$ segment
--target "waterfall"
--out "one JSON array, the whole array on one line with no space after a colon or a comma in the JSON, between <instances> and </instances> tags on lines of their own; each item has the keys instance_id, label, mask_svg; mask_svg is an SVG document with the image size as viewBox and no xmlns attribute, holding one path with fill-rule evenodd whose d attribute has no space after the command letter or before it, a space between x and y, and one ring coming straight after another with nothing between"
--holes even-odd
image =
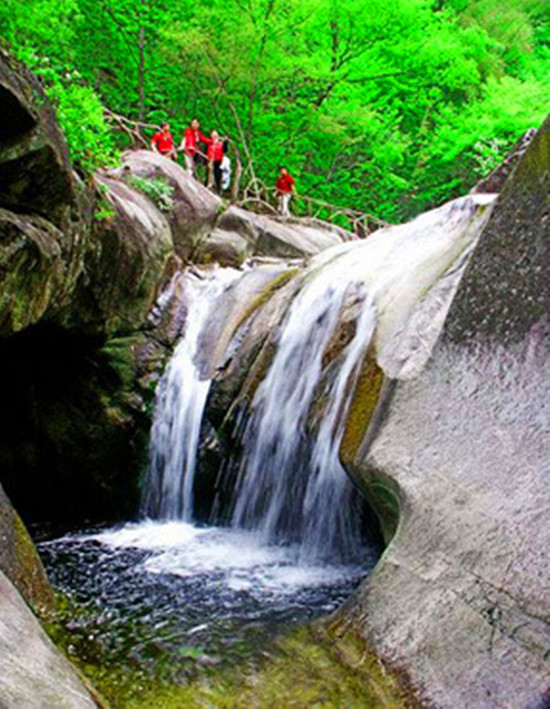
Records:
<instances>
[{"instance_id":1,"label":"waterfall","mask_svg":"<svg viewBox=\"0 0 550 709\"><path fill-rule=\"evenodd\" d=\"M188 309L184 334L176 348L157 389L150 443L150 466L143 506L144 513L152 518L192 520L193 512L193 487L201 422L211 380L204 377L198 364L198 358L201 334L208 322L208 317L225 287L241 273L233 269L219 269L202 279L187 273L185 287Z\"/></svg>"},{"instance_id":2,"label":"waterfall","mask_svg":"<svg viewBox=\"0 0 550 709\"><path fill-rule=\"evenodd\" d=\"M361 553L361 501L337 458L348 409L360 366L371 343L390 376L409 376L425 362L438 335L459 280L490 210L478 209L493 202L493 196L459 199L401 226L379 232L365 242L348 244L325 252L311 262L309 277L293 302L285 320L272 364L254 397L249 418L242 436L243 451L238 471L232 520L233 527L256 530L265 543L298 543L300 559L309 563L338 560L354 551ZM322 393L318 391L326 349L337 325L350 292L360 296L361 303L354 336L340 358L338 369ZM317 432L309 437L307 429L315 397L327 400Z\"/></svg>"},{"instance_id":3,"label":"waterfall","mask_svg":"<svg viewBox=\"0 0 550 709\"><path fill-rule=\"evenodd\" d=\"M275 338L276 350L269 369L256 391L240 439L242 448L232 493L231 527L255 533L262 543L292 545L301 563L338 562L363 554L363 502L337 459L351 397L365 354L370 347L385 375L394 378L413 376L425 363L436 340L464 268L489 215L493 196L478 195L453 201L402 226L382 230L365 241L348 243L328 250L312 259ZM144 511L153 517L193 520L193 486L202 417L210 384L200 373L197 362L201 333L220 293L236 273L222 270L207 280L190 282L188 294L190 305L185 333L158 387L151 441L151 466ZM337 337L343 314L351 315L354 332L330 368L325 357Z\"/></svg>"}]
</instances>

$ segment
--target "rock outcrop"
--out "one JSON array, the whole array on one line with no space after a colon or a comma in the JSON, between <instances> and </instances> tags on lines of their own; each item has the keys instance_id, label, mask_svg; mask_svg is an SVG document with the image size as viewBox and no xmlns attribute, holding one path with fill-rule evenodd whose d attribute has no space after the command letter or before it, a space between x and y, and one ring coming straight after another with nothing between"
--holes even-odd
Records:
<instances>
[{"instance_id":1,"label":"rock outcrop","mask_svg":"<svg viewBox=\"0 0 550 709\"><path fill-rule=\"evenodd\" d=\"M440 707L544 707L549 700L550 580L547 551L550 547L550 496L547 478L549 461L547 404L550 378L550 270L548 200L550 181L550 121L546 121L502 192L453 303L441 338L427 367L414 379L386 381L371 424L359 449L345 452L346 464L377 504L387 530L397 530L378 567L340 617L355 626L382 657L407 672L427 703Z\"/></svg>"},{"instance_id":2,"label":"rock outcrop","mask_svg":"<svg viewBox=\"0 0 550 709\"><path fill-rule=\"evenodd\" d=\"M235 206L224 207L222 200L190 176L175 162L150 151L142 150L125 153L121 167L111 171L111 175L151 194L163 186L166 190L163 208L170 225L177 253L184 261L196 263L217 262L223 266L239 267L247 260L255 256L267 256L279 258L302 258L314 255L325 249L356 238L353 234L339 227L317 220L285 219L257 214Z\"/></svg>"},{"instance_id":3,"label":"rock outcrop","mask_svg":"<svg viewBox=\"0 0 550 709\"><path fill-rule=\"evenodd\" d=\"M97 705L75 670L67 660L61 656L19 594L3 573L0 570L0 705L6 709L17 709L21 707L28 709L43 709L47 708L66 709L94 709Z\"/></svg>"},{"instance_id":4,"label":"rock outcrop","mask_svg":"<svg viewBox=\"0 0 550 709\"><path fill-rule=\"evenodd\" d=\"M173 161L151 151L139 150L124 154L122 167L113 171L113 175L132 181L134 185L139 185L135 178L141 179L151 184L151 180L156 180L167 187L164 210L171 227L174 242L179 254L188 261L209 232L213 230L218 216L223 210L222 200L192 178L183 168Z\"/></svg>"},{"instance_id":5,"label":"rock outcrop","mask_svg":"<svg viewBox=\"0 0 550 709\"><path fill-rule=\"evenodd\" d=\"M91 204L88 193L71 168L66 144L60 132L52 109L36 79L3 53L0 57L0 103L2 110L0 121L0 318L0 334L5 335L22 329L42 319L55 317L67 307L82 269L90 235Z\"/></svg>"},{"instance_id":6,"label":"rock outcrop","mask_svg":"<svg viewBox=\"0 0 550 709\"><path fill-rule=\"evenodd\" d=\"M76 316L90 328L108 333L120 334L138 331L142 329L162 287L167 281L174 264L174 246L169 225L165 217L148 198L123 182L97 175L96 182L107 206L103 213L97 213L93 224L92 245L86 261L86 274L81 283L73 305Z\"/></svg>"}]
</instances>

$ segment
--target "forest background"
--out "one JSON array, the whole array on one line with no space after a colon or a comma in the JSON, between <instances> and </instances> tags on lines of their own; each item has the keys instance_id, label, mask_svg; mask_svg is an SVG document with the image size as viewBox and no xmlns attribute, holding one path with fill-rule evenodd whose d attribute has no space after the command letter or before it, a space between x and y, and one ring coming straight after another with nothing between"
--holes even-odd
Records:
<instances>
[{"instance_id":1,"label":"forest background","mask_svg":"<svg viewBox=\"0 0 550 709\"><path fill-rule=\"evenodd\" d=\"M231 137L246 166L251 160L260 179L272 185L279 165L286 164L297 179L299 192L339 205L358 208L394 223L465 192L491 170L526 129L539 126L547 114L550 91L550 2L542 0L8 0L0 3L0 44L38 73L55 104L76 166L84 175L115 161L128 142L105 115L105 109L152 125L168 119L178 140L192 117L200 118L202 130L217 129Z\"/></svg>"}]
</instances>

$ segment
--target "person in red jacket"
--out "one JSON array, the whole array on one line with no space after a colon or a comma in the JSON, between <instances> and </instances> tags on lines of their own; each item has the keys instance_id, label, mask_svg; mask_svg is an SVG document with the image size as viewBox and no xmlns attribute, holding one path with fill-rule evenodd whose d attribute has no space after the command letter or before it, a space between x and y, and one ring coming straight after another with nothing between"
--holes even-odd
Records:
<instances>
[{"instance_id":1,"label":"person in red jacket","mask_svg":"<svg viewBox=\"0 0 550 709\"><path fill-rule=\"evenodd\" d=\"M184 151L185 168L193 178L196 174L196 169L201 160L201 154L200 145L208 140L201 132L199 122L195 117L191 122L189 127L185 130L184 137L179 149Z\"/></svg>"},{"instance_id":2,"label":"person in red jacket","mask_svg":"<svg viewBox=\"0 0 550 709\"><path fill-rule=\"evenodd\" d=\"M280 215L286 217L290 216L289 205L293 195L295 192L295 180L289 173L286 167L281 167L279 177L277 178L275 187L278 200L278 208Z\"/></svg>"},{"instance_id":3,"label":"person in red jacket","mask_svg":"<svg viewBox=\"0 0 550 709\"><path fill-rule=\"evenodd\" d=\"M212 189L213 185L218 193L221 191L222 173L221 164L225 153L227 149L227 139L222 139L218 131L212 130L210 138L204 138L203 141L207 147L208 172L207 187Z\"/></svg>"},{"instance_id":4,"label":"person in red jacket","mask_svg":"<svg viewBox=\"0 0 550 709\"><path fill-rule=\"evenodd\" d=\"M161 126L161 130L156 132L153 137L151 143L151 148L153 151L170 158L176 159L176 150L174 144L173 136L170 131L170 127L168 123L164 122Z\"/></svg>"}]
</instances>

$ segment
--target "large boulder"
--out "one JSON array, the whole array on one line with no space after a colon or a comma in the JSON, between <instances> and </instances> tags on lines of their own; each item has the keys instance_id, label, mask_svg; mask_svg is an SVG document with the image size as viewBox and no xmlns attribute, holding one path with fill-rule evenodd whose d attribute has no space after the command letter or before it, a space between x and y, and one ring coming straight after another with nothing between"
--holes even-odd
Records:
<instances>
[{"instance_id":1,"label":"large boulder","mask_svg":"<svg viewBox=\"0 0 550 709\"><path fill-rule=\"evenodd\" d=\"M48 708L65 709L93 709L98 706L70 663L59 653L17 591L0 570L0 704L3 709L44 709Z\"/></svg>"},{"instance_id":2,"label":"large boulder","mask_svg":"<svg viewBox=\"0 0 550 709\"><path fill-rule=\"evenodd\" d=\"M113 171L114 176L124 178L148 191L147 183L155 191L155 180L157 187L161 182L166 185L164 208L171 228L174 242L179 255L186 260L191 257L204 238L214 227L218 216L223 209L222 200L194 179L176 162L151 151L140 150L124 153L122 168Z\"/></svg>"},{"instance_id":3,"label":"large boulder","mask_svg":"<svg viewBox=\"0 0 550 709\"><path fill-rule=\"evenodd\" d=\"M345 464L373 499L389 537L395 534L378 567L340 617L355 626L382 657L407 672L427 703L442 707L547 707L550 678L548 651L550 640L550 571L547 554L550 544L550 489L547 478L550 461L547 407L550 377L550 271L548 201L550 182L550 123L546 121L503 190L453 302L443 333L428 365L416 376L385 381L369 427L359 447L344 450Z\"/></svg>"},{"instance_id":4,"label":"large boulder","mask_svg":"<svg viewBox=\"0 0 550 709\"><path fill-rule=\"evenodd\" d=\"M352 237L349 233L327 225L321 226L321 222L313 223L296 220L286 220L252 213L238 207L232 206L223 213L217 223L219 230L226 232L239 234L246 243L250 255L259 255L274 256L282 258L295 258L312 256L328 248L338 245ZM202 248L208 249L208 241Z\"/></svg>"},{"instance_id":5,"label":"large boulder","mask_svg":"<svg viewBox=\"0 0 550 709\"><path fill-rule=\"evenodd\" d=\"M97 214L93 227L93 248L86 259L86 272L79 285L78 296L69 316L78 323L85 323L107 333L128 333L142 328L162 286L167 279L173 259L174 248L170 228L165 217L147 197L123 182L97 174L96 181L106 207Z\"/></svg>"}]
</instances>

